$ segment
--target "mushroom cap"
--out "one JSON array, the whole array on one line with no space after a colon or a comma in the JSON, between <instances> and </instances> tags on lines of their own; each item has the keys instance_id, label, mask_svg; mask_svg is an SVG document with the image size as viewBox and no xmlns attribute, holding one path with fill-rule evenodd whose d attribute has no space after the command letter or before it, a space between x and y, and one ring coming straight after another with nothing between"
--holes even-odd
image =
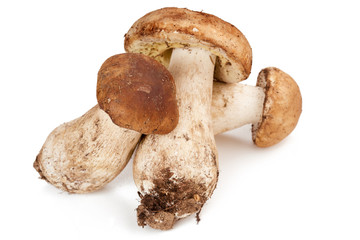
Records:
<instances>
[{"instance_id":1,"label":"mushroom cap","mask_svg":"<svg viewBox=\"0 0 360 240\"><path fill-rule=\"evenodd\" d=\"M261 122L252 125L252 136L255 144L260 147L269 147L279 142L289 135L296 126L302 111L302 99L300 90L297 84L292 77L279 69L274 67L264 68L259 74L256 85L262 87L265 91L265 98Z\"/></svg>"},{"instance_id":2,"label":"mushroom cap","mask_svg":"<svg viewBox=\"0 0 360 240\"><path fill-rule=\"evenodd\" d=\"M252 62L252 50L245 36L234 26L213 15L181 8L163 8L149 13L136 21L125 36L125 50L128 52L135 52L144 54L154 58L166 66L168 66L172 48L177 48L200 47L208 50L217 57L215 68L215 78L224 82L233 83L245 80L250 74Z\"/></svg>"},{"instance_id":3,"label":"mushroom cap","mask_svg":"<svg viewBox=\"0 0 360 240\"><path fill-rule=\"evenodd\" d=\"M142 54L130 53L125 53L112 56L103 63L98 73L97 90L97 98L100 108L106 112L114 123L119 126L137 131L144 134L166 134L172 131L176 126L178 122L179 116L176 98L176 89L174 81L170 73L164 66L153 59Z\"/></svg>"}]
</instances>

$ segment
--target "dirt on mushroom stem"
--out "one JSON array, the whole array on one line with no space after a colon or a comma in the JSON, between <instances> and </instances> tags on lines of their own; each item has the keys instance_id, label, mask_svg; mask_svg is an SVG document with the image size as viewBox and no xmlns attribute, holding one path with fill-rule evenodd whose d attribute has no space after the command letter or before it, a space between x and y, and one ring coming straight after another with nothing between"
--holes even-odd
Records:
<instances>
[{"instance_id":1,"label":"dirt on mushroom stem","mask_svg":"<svg viewBox=\"0 0 360 240\"><path fill-rule=\"evenodd\" d=\"M155 186L149 194L143 195L139 192L139 195L141 199L141 204L137 209L138 225L143 227L147 224L153 228L165 230L171 228L176 220L176 216L187 215L197 212L199 213L207 197L202 194L206 191L206 185L197 184L191 180L180 179L174 180L170 178L174 175L169 168L163 170L159 177L153 181ZM197 218L199 220L198 215Z\"/></svg>"},{"instance_id":2,"label":"dirt on mushroom stem","mask_svg":"<svg viewBox=\"0 0 360 240\"><path fill-rule=\"evenodd\" d=\"M134 159L134 180L140 192L141 203L137 210L138 216L138 225L143 226L148 225L153 228L164 230L170 229L177 220L199 212L204 204L210 197L216 186L218 175L217 151L211 125L211 118L210 111L214 64L210 59L208 51L201 49L176 49L172 55L169 69L175 80L179 105L179 123L173 131L166 135L148 135L140 144Z\"/></svg>"}]
</instances>

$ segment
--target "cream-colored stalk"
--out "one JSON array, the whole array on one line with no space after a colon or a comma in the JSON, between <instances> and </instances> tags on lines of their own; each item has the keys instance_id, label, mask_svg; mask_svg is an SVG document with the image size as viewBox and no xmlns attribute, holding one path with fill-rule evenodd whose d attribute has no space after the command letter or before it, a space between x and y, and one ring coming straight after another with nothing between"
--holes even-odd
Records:
<instances>
[{"instance_id":1,"label":"cream-colored stalk","mask_svg":"<svg viewBox=\"0 0 360 240\"><path fill-rule=\"evenodd\" d=\"M291 76L277 68L273 67L269 67L261 70L258 76L257 83L257 87L253 87L239 84L231 85L216 84L222 87L214 87L214 93L212 113L214 124L214 133L220 133L248 123L252 123L252 139L255 145L259 147L270 147L280 142L292 132L296 126L302 111L302 99L300 90L296 82Z\"/></svg>"},{"instance_id":2,"label":"cream-colored stalk","mask_svg":"<svg viewBox=\"0 0 360 240\"><path fill-rule=\"evenodd\" d=\"M39 173L42 178L58 188L71 193L88 193L99 189L115 178L127 164L141 136L141 134L132 130L122 128L114 124L108 115L96 105L84 115L72 121L63 124L53 130L47 138L34 163L35 168Z\"/></svg>"},{"instance_id":3,"label":"cream-colored stalk","mask_svg":"<svg viewBox=\"0 0 360 240\"><path fill-rule=\"evenodd\" d=\"M174 49L170 61L169 69L175 81L179 112L179 121L177 127L167 135L147 135L139 145L134 158L133 176L141 196L141 204L138 208L138 225L143 226L148 225L154 228L165 230L171 228L176 220L200 211L204 203L210 198L218 180L218 156L213 134L210 110L211 104L215 57L208 51L198 48Z\"/></svg>"},{"instance_id":4,"label":"cream-colored stalk","mask_svg":"<svg viewBox=\"0 0 360 240\"><path fill-rule=\"evenodd\" d=\"M238 128L247 124L258 124L261 120L263 110L265 95L264 89L262 87L246 85L241 83L233 84L227 84L219 82L214 82L213 93L211 112L214 135Z\"/></svg>"}]
</instances>

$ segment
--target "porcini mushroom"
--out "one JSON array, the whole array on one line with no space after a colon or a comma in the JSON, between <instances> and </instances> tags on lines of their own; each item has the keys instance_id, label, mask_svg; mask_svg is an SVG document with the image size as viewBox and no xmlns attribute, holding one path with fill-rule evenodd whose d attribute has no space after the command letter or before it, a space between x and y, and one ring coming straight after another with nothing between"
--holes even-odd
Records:
<instances>
[{"instance_id":1,"label":"porcini mushroom","mask_svg":"<svg viewBox=\"0 0 360 240\"><path fill-rule=\"evenodd\" d=\"M61 125L50 133L34 162L34 166L42 178L62 190L73 193L86 193L100 189L118 175L126 165L130 158L134 149L143 133L165 133L172 130L176 126L178 119L178 113L175 95L175 87L173 79L167 69L155 60L143 55L127 53L113 56L106 60L100 69L98 75L97 97L100 103L94 107L81 117L72 121ZM127 128L117 126L122 125Z\"/></svg>"},{"instance_id":2,"label":"porcini mushroom","mask_svg":"<svg viewBox=\"0 0 360 240\"><path fill-rule=\"evenodd\" d=\"M119 126L137 131L146 134L166 134L173 130L176 126L179 118L175 92L175 87L173 79L168 70L162 65L150 57L141 54L131 53L126 53L113 56L107 59L101 67L98 74L97 91L97 97L100 108L107 112L114 123Z\"/></svg>"},{"instance_id":3,"label":"porcini mushroom","mask_svg":"<svg viewBox=\"0 0 360 240\"><path fill-rule=\"evenodd\" d=\"M278 143L291 133L297 124L302 111L302 99L300 90L297 84L291 76L277 68L273 67L262 69L259 73L256 86L252 86L239 83L235 84L226 84L218 82L214 84L212 103L212 114L214 134L218 134L248 124L252 124L252 138L255 144L260 147L268 147Z\"/></svg>"},{"instance_id":4,"label":"porcini mushroom","mask_svg":"<svg viewBox=\"0 0 360 240\"><path fill-rule=\"evenodd\" d=\"M214 71L216 78L222 81L234 83L247 78L251 68L251 49L246 39L241 32L232 25L212 15L178 8L164 8L147 14L136 22L125 36L125 49L129 52L137 52L151 56L166 65L173 76L175 81L179 112L179 121L177 127L167 135L147 135L140 144L134 158L133 173L134 180L141 197L141 203L137 210L138 224L142 226L148 225L153 228L165 230L170 229L177 220L200 211L205 202L209 199L216 186L218 178L218 167L217 150L215 145L210 112Z\"/></svg>"}]
</instances>

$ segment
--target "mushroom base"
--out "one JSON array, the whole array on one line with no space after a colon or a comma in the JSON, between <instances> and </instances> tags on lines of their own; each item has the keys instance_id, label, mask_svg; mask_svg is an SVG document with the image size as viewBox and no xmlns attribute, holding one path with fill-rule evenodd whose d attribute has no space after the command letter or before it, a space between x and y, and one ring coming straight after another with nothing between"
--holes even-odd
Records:
<instances>
[{"instance_id":1,"label":"mushroom base","mask_svg":"<svg viewBox=\"0 0 360 240\"><path fill-rule=\"evenodd\" d=\"M184 217L195 213L199 213L207 198L205 193L207 188L204 185L196 183L191 180L177 179L172 178L173 174L169 169L165 169L160 177L153 181L154 185L149 194L142 195L139 193L141 199L141 203L137 209L137 217L138 225L143 227L147 225L153 228L163 230L171 229L176 221ZM197 215L197 219L199 222L199 218Z\"/></svg>"},{"instance_id":2,"label":"mushroom base","mask_svg":"<svg viewBox=\"0 0 360 240\"><path fill-rule=\"evenodd\" d=\"M108 115L96 105L81 117L61 125L56 128L50 133L37 156L33 166L40 176L40 178L45 180L54 186L64 191L71 193L89 193L100 189L117 176L127 164L141 136L140 133L127 129L121 128L113 123Z\"/></svg>"}]
</instances>

